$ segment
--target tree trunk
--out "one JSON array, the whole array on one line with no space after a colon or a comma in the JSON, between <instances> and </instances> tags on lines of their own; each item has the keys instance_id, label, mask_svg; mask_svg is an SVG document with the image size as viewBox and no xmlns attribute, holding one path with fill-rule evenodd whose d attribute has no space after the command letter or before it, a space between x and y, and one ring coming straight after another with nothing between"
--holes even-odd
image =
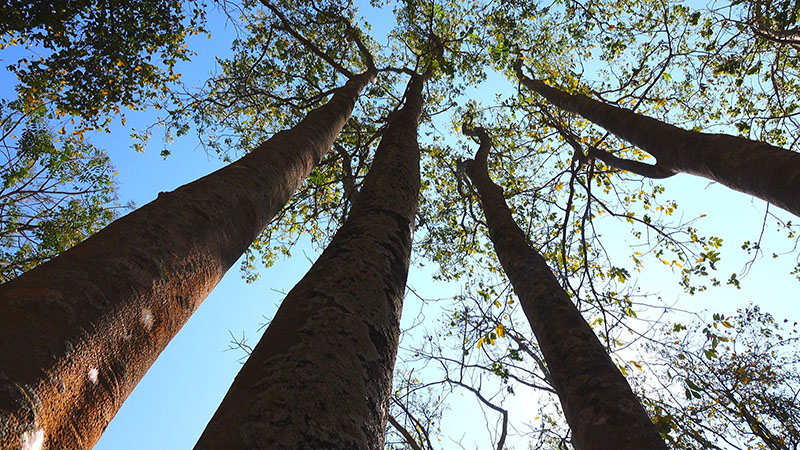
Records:
<instances>
[{"instance_id":1,"label":"tree trunk","mask_svg":"<svg viewBox=\"0 0 800 450\"><path fill-rule=\"evenodd\" d=\"M499 259L512 284L539 344L573 436L572 443L577 450L665 449L667 448L625 379L613 362L592 330L560 285L543 258L528 242L524 233L514 221L500 187L492 182L488 174L487 159L492 140L482 128L471 130L464 128L465 134L479 137L481 144L474 161L468 163L467 172L477 190L482 203L490 236Z\"/></svg>"},{"instance_id":2,"label":"tree trunk","mask_svg":"<svg viewBox=\"0 0 800 450\"><path fill-rule=\"evenodd\" d=\"M426 77L413 76L407 92L405 106L391 116L376 153L375 159L349 216L328 246L303 279L289 293L202 435L195 449L382 449L399 332L399 322L408 269L419 186L419 150L417 142L417 124L422 106L422 89Z\"/></svg>"},{"instance_id":3,"label":"tree trunk","mask_svg":"<svg viewBox=\"0 0 800 450\"><path fill-rule=\"evenodd\" d=\"M351 113L360 91L374 78L374 73L358 75L341 87L327 104L313 111L293 129L281 131L240 160L172 192L160 194L156 200L118 220L80 244L47 263L0 286L0 448L91 449L119 407L162 350L267 223L279 211L330 147Z\"/></svg>"},{"instance_id":4,"label":"tree trunk","mask_svg":"<svg viewBox=\"0 0 800 450\"><path fill-rule=\"evenodd\" d=\"M657 165L665 171L679 172L701 176L734 189L755 196L800 216L800 153L792 151L761 142L725 134L712 134L685 130L649 117L645 116L580 95L569 94L549 86L541 81L529 78L522 73L521 63L516 65L517 77L526 87L542 96L555 106L582 116L653 155L657 160Z\"/></svg>"}]
</instances>

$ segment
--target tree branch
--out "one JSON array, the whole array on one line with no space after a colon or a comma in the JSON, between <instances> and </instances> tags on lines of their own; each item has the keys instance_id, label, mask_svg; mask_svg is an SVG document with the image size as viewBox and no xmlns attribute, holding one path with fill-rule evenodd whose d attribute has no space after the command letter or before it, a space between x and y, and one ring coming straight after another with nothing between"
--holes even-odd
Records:
<instances>
[{"instance_id":1,"label":"tree branch","mask_svg":"<svg viewBox=\"0 0 800 450\"><path fill-rule=\"evenodd\" d=\"M279 28L289 33L305 47L332 66L336 70L348 78L353 78L354 74L350 71L334 60L313 43L302 35L293 27L291 22L283 15L281 11L274 6L267 0L263 0L260 2L273 12L281 21L281 26Z\"/></svg>"},{"instance_id":2,"label":"tree branch","mask_svg":"<svg viewBox=\"0 0 800 450\"><path fill-rule=\"evenodd\" d=\"M592 146L589 149L589 157L601 160L605 163L614 168L623 170L650 178L658 179L662 179L670 177L676 174L673 170L666 169L658 164L652 165L640 162L617 157L610 153Z\"/></svg>"},{"instance_id":3,"label":"tree branch","mask_svg":"<svg viewBox=\"0 0 800 450\"><path fill-rule=\"evenodd\" d=\"M338 14L331 14L328 15L341 22L345 29L345 33L354 41L364 62L367 67L367 70L376 70L374 59L372 54L362 39L360 31L351 24L350 20Z\"/></svg>"},{"instance_id":4,"label":"tree branch","mask_svg":"<svg viewBox=\"0 0 800 450\"><path fill-rule=\"evenodd\" d=\"M662 179L670 177L677 173L658 164L652 165L637 161L620 158L608 152L593 146L588 146L588 159L598 159L610 166L617 169L623 170L654 179ZM587 158L583 151L581 144L575 139L574 135L566 130L559 124L555 120L545 109L542 109L543 113L548 116L550 125L553 126L564 139L575 151L574 157L581 163L585 163ZM521 58L517 58L514 67L518 77L521 80L525 79L530 80L522 71Z\"/></svg>"},{"instance_id":5,"label":"tree branch","mask_svg":"<svg viewBox=\"0 0 800 450\"><path fill-rule=\"evenodd\" d=\"M462 133L468 136L478 138L479 142L479 148L475 154L473 162L483 168L487 167L489 150L492 148L492 140L485 128L481 127L471 127L465 121L462 125Z\"/></svg>"},{"instance_id":6,"label":"tree branch","mask_svg":"<svg viewBox=\"0 0 800 450\"><path fill-rule=\"evenodd\" d=\"M415 440L408 430L404 427L390 414L388 414L388 420L393 427L402 435L408 445L414 450L423 450Z\"/></svg>"},{"instance_id":7,"label":"tree branch","mask_svg":"<svg viewBox=\"0 0 800 450\"><path fill-rule=\"evenodd\" d=\"M404 412L417 426L419 431L425 439L430 449L434 449L430 441L430 438L425 428L414 415L412 415L408 408L394 396L390 396L391 400L404 411Z\"/></svg>"},{"instance_id":8,"label":"tree branch","mask_svg":"<svg viewBox=\"0 0 800 450\"><path fill-rule=\"evenodd\" d=\"M481 395L480 391L462 382L447 378L446 381L459 386L474 394L481 403L501 414L502 418L502 430L497 443L497 450L503 450L507 435L508 417L508 411L501 407L496 405Z\"/></svg>"}]
</instances>

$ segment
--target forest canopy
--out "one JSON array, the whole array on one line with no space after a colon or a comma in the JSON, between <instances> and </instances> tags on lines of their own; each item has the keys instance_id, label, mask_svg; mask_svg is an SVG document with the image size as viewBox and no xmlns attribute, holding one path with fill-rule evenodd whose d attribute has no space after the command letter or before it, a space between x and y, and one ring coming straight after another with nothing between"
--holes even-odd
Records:
<instances>
[{"instance_id":1,"label":"forest canopy","mask_svg":"<svg viewBox=\"0 0 800 450\"><path fill-rule=\"evenodd\" d=\"M685 2L658 0L519 2L421 0L346 2L275 0L211 3L150 0L141 2L24 2L0 7L0 53L18 84L2 99L2 189L0 193L0 281L11 280L82 241L133 207L120 205L112 157L92 143L104 132L143 151L151 134L164 135L162 155L168 160L184 150L173 139L188 139L226 164L285 145L293 129L318 130L309 123L347 90L359 86L349 114L328 150L320 150L282 207L262 225L243 219L248 247L225 260L239 261L243 278L259 286L289 258L339 247L350 223L382 208L409 215L413 241L389 243L393 282L411 265L399 346L392 385L380 440L390 449L437 449L456 444L485 448L578 448L583 445L559 371L530 306L550 295L563 297L588 326L614 368L627 378L631 396L649 416L655 434L670 448L797 448L800 438L796 420L800 387L796 328L769 313L774 305L792 311L792 291L771 293L774 280L800 282L797 221L800 210L799 130L800 7L788 1ZM501 243L518 232L515 249L527 248L541 260L533 289L519 287ZM251 205L235 187L209 195L209 204ZM761 294L733 307L709 300L740 289ZM231 37L229 52L205 55L204 42ZM497 231L496 207L503 204L516 227ZM250 335L230 342L241 356L254 352ZM163 222L159 245L167 249L176 232ZM412 200L404 193L413 187L412 164L419 164L419 189ZM544 275L556 284L531 302L529 294L545 285ZM150 122L137 130L126 126L126 115ZM203 299L203 295L175 324L175 333ZM241 191L268 191L259 179ZM402 271L392 258L411 252ZM342 338L341 353L361 350ZM390 204L386 186L394 186L399 200ZM357 286L363 273L341 275ZM401 158L418 151L417 162Z\"/></svg>"}]
</instances>

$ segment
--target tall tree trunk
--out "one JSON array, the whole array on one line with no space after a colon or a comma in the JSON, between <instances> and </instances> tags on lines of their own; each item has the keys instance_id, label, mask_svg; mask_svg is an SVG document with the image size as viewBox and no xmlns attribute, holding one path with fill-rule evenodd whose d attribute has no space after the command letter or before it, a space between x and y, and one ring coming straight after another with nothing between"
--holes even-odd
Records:
<instances>
[{"instance_id":1,"label":"tall tree trunk","mask_svg":"<svg viewBox=\"0 0 800 450\"><path fill-rule=\"evenodd\" d=\"M226 272L269 221L282 208L306 176L330 148L350 114L361 90L374 78L374 72L356 76L339 89L327 104L311 112L294 128L277 133L251 153L232 164L172 192L160 194L157 199L113 223L95 235L51 261L0 286L0 448L91 449L119 407L155 359Z\"/></svg>"},{"instance_id":2,"label":"tall tree trunk","mask_svg":"<svg viewBox=\"0 0 800 450\"><path fill-rule=\"evenodd\" d=\"M195 449L382 449L399 332L399 322L408 269L419 186L419 150L417 142L417 124L422 108L422 92L425 76L413 76L406 94L405 106L391 116L375 155L375 159L349 216L328 246L306 275L290 292L234 382L196 445Z\"/></svg>"},{"instance_id":3,"label":"tall tree trunk","mask_svg":"<svg viewBox=\"0 0 800 450\"><path fill-rule=\"evenodd\" d=\"M492 140L483 128L465 129L465 134L480 137L480 147L474 159L467 164L467 172L477 190L482 203L490 236L499 259L512 284L542 351L554 386L573 434L573 445L578 450L663 449L667 448L625 379L613 362L596 336L561 286L541 255L529 244L524 233L515 222L504 198L502 188L491 181L488 174L487 159Z\"/></svg>"},{"instance_id":4,"label":"tall tree trunk","mask_svg":"<svg viewBox=\"0 0 800 450\"><path fill-rule=\"evenodd\" d=\"M792 151L761 142L725 134L711 134L685 130L649 117L645 116L580 95L569 94L524 75L519 60L516 66L517 77L523 85L542 96L555 106L578 114L637 146L654 156L661 171L679 172L701 176L762 199L800 216L800 153Z\"/></svg>"}]
</instances>

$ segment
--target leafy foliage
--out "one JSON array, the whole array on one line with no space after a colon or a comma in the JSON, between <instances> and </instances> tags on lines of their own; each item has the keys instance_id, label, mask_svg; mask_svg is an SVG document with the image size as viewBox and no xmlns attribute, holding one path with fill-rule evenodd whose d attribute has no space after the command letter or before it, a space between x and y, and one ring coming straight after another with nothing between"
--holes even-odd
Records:
<instances>
[{"instance_id":1,"label":"leafy foliage","mask_svg":"<svg viewBox=\"0 0 800 450\"><path fill-rule=\"evenodd\" d=\"M482 124L497 138L489 166L493 179L501 185L517 219L611 352L632 345L630 335L648 297L635 285L652 264L666 266L685 290L693 294L724 283L714 274L723 256L723 240L702 230L702 216L687 218L660 183L614 168L591 156L594 148L637 162L651 157L584 120L558 110L522 90L492 98L471 87L485 81L490 67L514 77L508 69L519 54L525 55L525 65L546 82L700 130L730 125L739 112L725 110L729 98L719 92L738 93L735 81L721 78L711 86L695 75L723 60L721 54L701 56L696 50L704 38L700 19L715 12L659 0L631 0L620 2L559 1L546 5L524 2L473 2L465 7L447 2L398 2L395 6L395 29L372 31L352 6L338 8L325 2L278 2L243 19L249 34L237 40L235 57L221 63L223 70L191 103L209 147L223 155L231 148L243 153L320 102L345 75L364 69L364 59L346 26L355 27L381 73L376 86L366 93L336 146L315 171L281 217L254 243L243 266L250 270L258 257L269 264L280 254L287 254L300 236L309 236L320 246L336 229L371 162L370 156L384 119L402 99L398 81L404 71L420 71L433 66L435 75L428 84L426 114L419 130L423 148L423 177L415 249L420 260L436 262L436 279L464 283L464 293L446 309L444 321L428 333L405 361L404 373L417 373L420 386L442 388L434 395L440 402L444 391L482 386L492 392L487 408L499 407L523 387L547 390L546 366L514 305L487 237L480 208L460 166L474 151L468 141L453 136L465 120ZM543 404L539 415L541 427L534 442L566 449L570 439L551 404ZM642 372L643 363L616 359L625 374ZM415 444L426 446L424 430L409 419ZM414 372L414 368L440 365L438 374ZM418 391L407 382L398 397ZM628 253L617 251L623 238L631 248ZM348 36L335 45L325 36ZM333 62L309 50L309 43ZM734 274L727 282L736 286L740 281ZM760 103L745 113L758 114Z\"/></svg>"},{"instance_id":2,"label":"leafy foliage","mask_svg":"<svg viewBox=\"0 0 800 450\"><path fill-rule=\"evenodd\" d=\"M6 281L66 250L108 224L116 215L115 193L114 170L107 155L78 136L60 136L47 128L42 107L27 117L15 109L21 106L13 103L2 108L4 123L0 165L0 275L0 281ZM14 133L21 133L16 139Z\"/></svg>"},{"instance_id":3,"label":"leafy foliage","mask_svg":"<svg viewBox=\"0 0 800 450\"><path fill-rule=\"evenodd\" d=\"M594 149L642 163L650 156L582 119L559 110L502 79L520 55L529 71L545 82L698 130L735 129L739 134L795 148L797 132L798 6L783 0L748 0L700 7L662 0L506 2L408 0L372 3L394 12L394 23L369 25L352 2L274 0L244 2L232 58L218 60L218 72L205 85L168 105L167 132L179 136L196 129L205 148L227 161L254 149L267 137L294 124L352 75L374 68L380 73L377 82L366 90L333 150L317 166L297 194L248 251L242 265L248 280L256 277L257 260L268 266L305 236L318 248L325 245L348 213L367 171L386 120L403 102L406 75L428 73L425 112L420 127L423 179L415 242L417 260L436 263L435 279L462 283L462 293L442 307L443 316L403 358L406 364L393 399L393 415L418 447L434 448L450 392L463 392L496 417L492 444L502 447L508 431L509 404L519 392L553 392L544 362L491 249L478 200L463 172L463 162L474 155L473 143L457 134L464 122L483 124L496 139L488 169L502 188L517 220L611 352L626 348L644 307L636 282L654 266L667 266L683 289L692 294L721 284L714 273L724 253L722 239L702 229L702 217L688 217L660 183L611 167L591 155ZM5 46L21 44L42 53L41 60L21 60L12 67L21 81L16 113L28 118L18 139L7 129L0 209L5 280L83 239L113 218L113 170L104 154L83 141L81 133L51 132L43 117L81 116L92 121L167 93L177 63L190 57L183 40L190 34L203 32L204 3L162 0L139 2L26 2L0 8L0 35ZM677 327L655 347L669 363L664 371L673 384L648 399L657 426L676 448L704 448L725 440L744 447L796 448L796 405L789 399L798 385L794 337L780 339L771 317L750 309L733 319L722 316L692 331ZM542 447L568 448L570 439L553 396L547 394L520 435ZM393 448L414 447L396 426L388 444ZM616 357L621 370L630 375L649 365ZM485 92L502 82L504 93L493 98ZM758 255L761 239L741 247ZM797 239L791 224L784 225L791 239ZM727 283L740 284L734 273Z\"/></svg>"},{"instance_id":4,"label":"leafy foliage","mask_svg":"<svg viewBox=\"0 0 800 450\"><path fill-rule=\"evenodd\" d=\"M186 35L204 32L205 3L196 1L160 0L86 1L62 1L6 2L0 9L0 48L16 45L24 45L40 56L22 58L8 68L16 74L20 82L17 88L27 110L35 109L41 101L47 103L57 116L72 115L96 121L98 116L120 112L120 107L138 108L147 99L167 92L167 83L180 77L173 69L178 61L188 60L190 54L184 43Z\"/></svg>"},{"instance_id":5,"label":"leafy foliage","mask_svg":"<svg viewBox=\"0 0 800 450\"><path fill-rule=\"evenodd\" d=\"M731 317L714 313L711 323L677 324L667 331L663 344L649 344L650 349L658 352L665 361L659 371L659 377L668 389L647 401L654 414L654 422L675 448L688 449L713 448L746 448L795 449L800 446L800 371L800 354L797 347L800 337L796 322L792 325L776 322L773 317L753 305Z\"/></svg>"},{"instance_id":6,"label":"leafy foliage","mask_svg":"<svg viewBox=\"0 0 800 450\"><path fill-rule=\"evenodd\" d=\"M473 63L479 49L474 43L477 36L463 11L464 7L455 2L443 5L425 1L397 5L398 24L394 29L384 30L391 44L381 47L369 32L370 26L358 17L356 7L328 1L312 2L273 1L245 11L240 19L245 31L234 43L234 57L220 62L221 72L183 102L185 106L172 110L167 125L178 134L184 133L193 125L197 127L205 147L227 160L256 148L260 142L279 130L292 125L309 110L325 101L332 90L354 74L374 67L379 73L378 81L363 95L332 152L326 156L283 212L254 243L242 264L248 279L256 278L256 260L269 267L279 255L287 255L300 235L309 236L315 245L324 246L343 220L367 170L387 117L401 104L405 87L404 75L431 71L426 91L426 109L438 113L451 107L453 98L464 86L464 77L480 79L482 70ZM324 38L327 36L344 36L341 40ZM427 124L431 117L425 114L422 121Z\"/></svg>"}]
</instances>

